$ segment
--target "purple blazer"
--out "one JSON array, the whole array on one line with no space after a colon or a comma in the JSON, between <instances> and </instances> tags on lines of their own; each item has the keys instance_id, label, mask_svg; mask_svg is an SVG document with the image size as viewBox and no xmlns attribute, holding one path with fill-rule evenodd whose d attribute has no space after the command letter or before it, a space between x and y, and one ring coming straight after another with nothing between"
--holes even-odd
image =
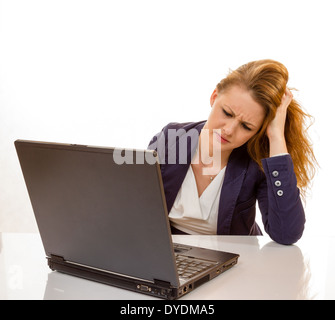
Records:
<instances>
[{"instance_id":1,"label":"purple blazer","mask_svg":"<svg viewBox=\"0 0 335 320\"><path fill-rule=\"evenodd\" d=\"M256 200L263 218L264 229L274 241L283 244L292 244L299 240L303 233L305 221L305 216L293 167L293 163L290 155L286 155L262 159L263 171L259 167L250 157L247 152L246 145L236 149L231 153L227 166L220 196L217 230L218 235L262 235L261 231L255 221L256 207ZM171 123L164 127L161 132L154 136L149 145L149 149L158 151L168 213L172 207L186 174L197 146L200 132L204 125L205 121L194 123Z\"/></svg>"}]
</instances>

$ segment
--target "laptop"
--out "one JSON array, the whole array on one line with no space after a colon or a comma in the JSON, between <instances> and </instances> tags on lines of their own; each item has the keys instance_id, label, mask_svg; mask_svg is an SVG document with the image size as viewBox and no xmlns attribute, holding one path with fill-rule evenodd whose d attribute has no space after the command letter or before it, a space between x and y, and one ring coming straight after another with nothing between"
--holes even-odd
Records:
<instances>
[{"instance_id":1,"label":"laptop","mask_svg":"<svg viewBox=\"0 0 335 320\"><path fill-rule=\"evenodd\" d=\"M152 150L139 150L20 140L16 140L15 145L23 174L49 266L52 270L165 299L177 299L234 266L238 260L238 254L173 243L157 153Z\"/></svg>"}]
</instances>

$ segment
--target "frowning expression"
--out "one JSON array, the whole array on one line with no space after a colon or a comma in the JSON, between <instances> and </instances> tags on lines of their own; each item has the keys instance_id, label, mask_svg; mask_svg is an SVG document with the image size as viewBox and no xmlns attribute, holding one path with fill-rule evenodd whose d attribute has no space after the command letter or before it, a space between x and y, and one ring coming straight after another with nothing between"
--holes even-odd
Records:
<instances>
[{"instance_id":1,"label":"frowning expression","mask_svg":"<svg viewBox=\"0 0 335 320\"><path fill-rule=\"evenodd\" d=\"M237 86L234 86L219 94L215 88L210 100L212 107L209 117L203 129L208 129L209 139L209 150L214 150L211 148L219 149L223 152L230 154L232 150L241 146L247 142L252 137L256 134L261 127L264 120L265 114L263 107L254 100L248 91Z\"/></svg>"}]
</instances>

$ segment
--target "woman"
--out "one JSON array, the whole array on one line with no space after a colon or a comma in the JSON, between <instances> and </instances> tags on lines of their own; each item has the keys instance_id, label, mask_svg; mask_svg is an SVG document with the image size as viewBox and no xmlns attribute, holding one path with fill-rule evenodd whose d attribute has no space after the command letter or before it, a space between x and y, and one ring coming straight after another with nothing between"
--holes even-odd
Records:
<instances>
[{"instance_id":1,"label":"woman","mask_svg":"<svg viewBox=\"0 0 335 320\"><path fill-rule=\"evenodd\" d=\"M291 91L287 88L288 74L287 69L281 63L271 60L261 60L248 63L233 71L217 85L210 98L211 111L207 120L195 123L170 123L152 139L149 148L156 149L159 155L167 207L172 231L174 233L199 234L260 235L261 231L255 221L257 200L265 230L274 241L283 244L292 244L301 238L304 228L305 216L300 196L300 189L304 192L312 177L315 158L310 144L305 134L305 120L308 116L294 99Z\"/></svg>"}]
</instances>

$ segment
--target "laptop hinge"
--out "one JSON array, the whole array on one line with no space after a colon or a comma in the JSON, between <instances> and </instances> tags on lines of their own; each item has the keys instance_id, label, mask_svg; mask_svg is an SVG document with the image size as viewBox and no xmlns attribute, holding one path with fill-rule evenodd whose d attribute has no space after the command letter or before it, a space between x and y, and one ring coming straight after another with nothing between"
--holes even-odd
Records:
<instances>
[{"instance_id":1,"label":"laptop hinge","mask_svg":"<svg viewBox=\"0 0 335 320\"><path fill-rule=\"evenodd\" d=\"M51 260L55 261L56 262L65 262L65 259L61 256L56 255L52 254L50 256Z\"/></svg>"},{"instance_id":2,"label":"laptop hinge","mask_svg":"<svg viewBox=\"0 0 335 320\"><path fill-rule=\"evenodd\" d=\"M169 288L171 287L171 283L169 282L156 279L154 279L155 286L156 285L163 287Z\"/></svg>"}]
</instances>

